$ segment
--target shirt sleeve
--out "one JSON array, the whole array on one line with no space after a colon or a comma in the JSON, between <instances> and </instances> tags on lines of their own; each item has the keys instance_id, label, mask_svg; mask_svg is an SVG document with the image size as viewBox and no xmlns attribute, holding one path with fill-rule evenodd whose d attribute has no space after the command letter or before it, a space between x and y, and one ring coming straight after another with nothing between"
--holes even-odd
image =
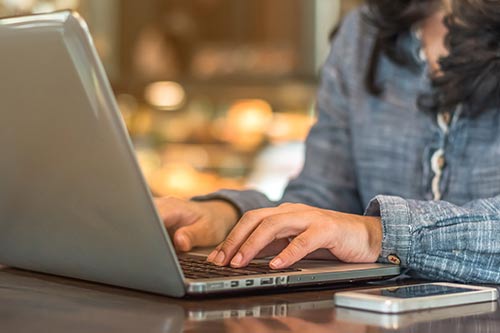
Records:
<instances>
[{"instance_id":1,"label":"shirt sleeve","mask_svg":"<svg viewBox=\"0 0 500 333\"><path fill-rule=\"evenodd\" d=\"M331 50L327 60L322 69L320 86L318 91L316 107L318 115L318 121L312 128L306 141L306 153L304 166L300 174L289 182L280 201L272 202L262 193L255 191L238 191L224 190L205 196L195 197L194 200L211 200L216 199L229 201L243 213L253 209L274 206L283 202L298 202L322 208L352 213L363 214L363 208L358 193L352 158L349 122L348 98L349 92L344 76L351 51L354 28L359 22L361 13L354 12L345 20L332 44Z\"/></svg>"},{"instance_id":2,"label":"shirt sleeve","mask_svg":"<svg viewBox=\"0 0 500 333\"><path fill-rule=\"evenodd\" d=\"M440 279L452 281L479 283L500 283L500 196L472 201L462 206L458 206L444 201L426 201L408 200L398 197L380 195L374 198L369 204L365 214L372 216L380 216L383 228L382 252L379 258L379 262L394 262L394 258L401 260L401 265L411 269L422 277L432 279Z\"/></svg>"}]
</instances>

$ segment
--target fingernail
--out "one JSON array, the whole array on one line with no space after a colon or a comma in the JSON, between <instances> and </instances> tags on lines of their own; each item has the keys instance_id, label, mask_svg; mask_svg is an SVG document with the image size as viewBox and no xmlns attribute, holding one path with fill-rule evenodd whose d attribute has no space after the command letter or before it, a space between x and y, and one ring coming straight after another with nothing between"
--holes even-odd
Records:
<instances>
[{"instance_id":1,"label":"fingernail","mask_svg":"<svg viewBox=\"0 0 500 333\"><path fill-rule=\"evenodd\" d=\"M212 262L213 262L214 259L218 253L218 251L216 250L214 250L208 255L207 260L207 261Z\"/></svg>"},{"instance_id":2,"label":"fingernail","mask_svg":"<svg viewBox=\"0 0 500 333\"><path fill-rule=\"evenodd\" d=\"M241 262L243 258L242 254L239 251L234 257L231 262L231 265L234 266L240 266Z\"/></svg>"},{"instance_id":3,"label":"fingernail","mask_svg":"<svg viewBox=\"0 0 500 333\"><path fill-rule=\"evenodd\" d=\"M222 265L224 261L225 257L225 255L223 251L219 251L219 252L215 258L214 263L218 265Z\"/></svg>"},{"instance_id":4,"label":"fingernail","mask_svg":"<svg viewBox=\"0 0 500 333\"><path fill-rule=\"evenodd\" d=\"M283 260L281 258L277 257L270 262L270 264L271 268L276 269L281 268L283 264Z\"/></svg>"}]
</instances>

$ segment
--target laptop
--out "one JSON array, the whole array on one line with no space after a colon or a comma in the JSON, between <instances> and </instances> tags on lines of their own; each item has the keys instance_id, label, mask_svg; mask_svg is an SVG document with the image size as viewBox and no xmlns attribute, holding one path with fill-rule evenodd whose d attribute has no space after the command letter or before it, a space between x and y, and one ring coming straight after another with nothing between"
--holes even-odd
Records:
<instances>
[{"instance_id":1,"label":"laptop","mask_svg":"<svg viewBox=\"0 0 500 333\"><path fill-rule=\"evenodd\" d=\"M248 290L282 288L297 286L384 278L399 274L399 266L380 264L349 264L325 261L302 261L288 269L277 271L270 270L266 261L256 261L244 269L220 268L206 263L204 254L177 254L155 208L151 194L137 162L132 144L120 114L111 88L85 23L77 13L66 11L53 13L0 19L0 210L0 264L19 268L178 297L216 293L236 293Z\"/></svg>"}]
</instances>

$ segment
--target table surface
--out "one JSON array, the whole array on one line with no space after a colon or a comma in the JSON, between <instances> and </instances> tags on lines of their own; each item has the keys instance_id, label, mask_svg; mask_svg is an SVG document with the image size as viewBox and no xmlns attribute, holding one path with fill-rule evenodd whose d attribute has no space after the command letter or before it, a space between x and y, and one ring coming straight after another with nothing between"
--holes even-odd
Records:
<instances>
[{"instance_id":1,"label":"table surface","mask_svg":"<svg viewBox=\"0 0 500 333\"><path fill-rule=\"evenodd\" d=\"M0 266L0 332L7 332L176 332L230 332L234 333L243 332L261 333L272 332L346 332L350 333L365 332L467 332L500 332L500 310L496 302L408 313L403 315L385 315L333 307L332 296L337 289L331 288L319 290L297 291L283 293L197 299L176 299L76 280L13 269Z\"/></svg>"}]
</instances>

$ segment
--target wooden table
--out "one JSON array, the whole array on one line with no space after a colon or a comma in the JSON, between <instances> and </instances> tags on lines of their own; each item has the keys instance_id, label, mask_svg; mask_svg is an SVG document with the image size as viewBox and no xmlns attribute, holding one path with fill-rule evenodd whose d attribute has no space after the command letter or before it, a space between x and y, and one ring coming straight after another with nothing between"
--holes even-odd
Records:
<instances>
[{"instance_id":1,"label":"wooden table","mask_svg":"<svg viewBox=\"0 0 500 333\"><path fill-rule=\"evenodd\" d=\"M176 299L75 280L7 268L0 268L0 332L108 332L229 332L233 333L244 332L258 333L275 332L326 332L331 333L344 332L348 333L367 332L428 332L451 333L500 332L500 311L496 302L412 313L405 315L384 315L344 309L334 307L332 300L334 289L301 291L274 294L202 299Z\"/></svg>"}]
</instances>

